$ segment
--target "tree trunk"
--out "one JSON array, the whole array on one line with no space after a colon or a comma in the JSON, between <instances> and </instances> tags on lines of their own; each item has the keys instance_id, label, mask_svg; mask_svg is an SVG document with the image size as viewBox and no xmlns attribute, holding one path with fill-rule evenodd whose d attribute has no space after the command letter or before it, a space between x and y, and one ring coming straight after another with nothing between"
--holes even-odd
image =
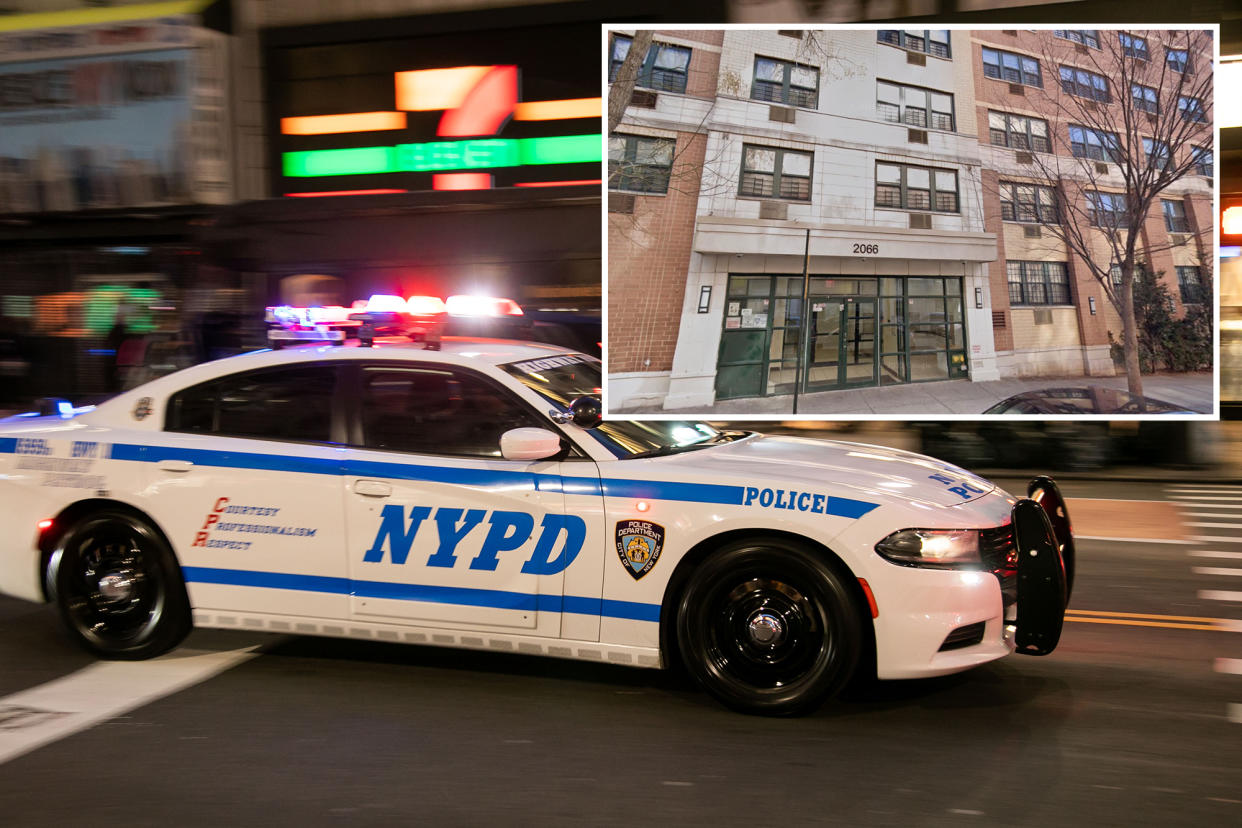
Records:
<instances>
[{"instance_id":1,"label":"tree trunk","mask_svg":"<svg viewBox=\"0 0 1242 828\"><path fill-rule=\"evenodd\" d=\"M1123 348L1128 389L1131 394L1142 396L1143 392L1140 366L1137 324L1133 299L1133 288L1134 276L1132 272L1123 276L1122 295Z\"/></svg>"}]
</instances>

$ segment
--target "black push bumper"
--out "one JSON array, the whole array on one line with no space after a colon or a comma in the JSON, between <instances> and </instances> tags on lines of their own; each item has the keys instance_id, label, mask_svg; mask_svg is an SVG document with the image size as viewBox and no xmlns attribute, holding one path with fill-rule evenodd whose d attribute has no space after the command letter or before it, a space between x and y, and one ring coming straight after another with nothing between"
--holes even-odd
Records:
<instances>
[{"instance_id":1,"label":"black push bumper","mask_svg":"<svg viewBox=\"0 0 1242 828\"><path fill-rule=\"evenodd\" d=\"M1032 480L1028 486L1028 497L1018 501L1012 511L1015 545L1018 557L1015 644L1017 652L1032 655L1050 654L1058 643L1073 582L1075 552L1069 515L1060 491L1050 478L1042 476Z\"/></svg>"}]
</instances>

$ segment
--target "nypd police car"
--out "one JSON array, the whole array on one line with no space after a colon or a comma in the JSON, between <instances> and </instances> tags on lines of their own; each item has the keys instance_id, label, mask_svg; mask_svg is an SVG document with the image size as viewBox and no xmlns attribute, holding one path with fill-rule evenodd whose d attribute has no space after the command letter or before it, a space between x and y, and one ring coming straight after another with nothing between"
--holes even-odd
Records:
<instances>
[{"instance_id":1,"label":"nypd police car","mask_svg":"<svg viewBox=\"0 0 1242 828\"><path fill-rule=\"evenodd\" d=\"M599 421L600 362L592 356L540 344L444 337L438 352L402 345L368 348L321 346L250 353L185 369L122 394L86 412L14 419L0 427L0 592L56 605L70 634L99 657L130 659L153 657L177 645L194 626L368 639L562 657L651 668L678 665L721 702L741 711L786 715L810 711L859 673L888 680L954 673L1015 652L1045 654L1057 644L1073 571L1073 543L1064 504L1054 482L1038 477L1020 500L966 471L924 456L873 446L727 431L696 422Z\"/></svg>"}]
</instances>

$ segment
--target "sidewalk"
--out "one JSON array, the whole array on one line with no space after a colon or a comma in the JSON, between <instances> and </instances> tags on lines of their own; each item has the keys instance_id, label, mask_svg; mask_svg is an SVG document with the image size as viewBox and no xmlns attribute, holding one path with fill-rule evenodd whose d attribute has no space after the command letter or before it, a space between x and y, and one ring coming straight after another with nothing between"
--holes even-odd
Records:
<instances>
[{"instance_id":1,"label":"sidewalk","mask_svg":"<svg viewBox=\"0 0 1242 828\"><path fill-rule=\"evenodd\" d=\"M1012 379L982 382L958 380L800 394L798 402L798 416L836 417L879 414L923 418L948 414L977 415L1001 400L1022 392L1059 387L1097 385L1126 390L1126 377L1076 377ZM1212 413L1213 379L1209 371L1180 374L1156 374L1143 376L1144 396L1206 414ZM724 418L749 415L791 414L793 395L723 400L709 407L688 409L665 409L659 406L645 406L608 413L626 416L638 414L665 414Z\"/></svg>"}]
</instances>

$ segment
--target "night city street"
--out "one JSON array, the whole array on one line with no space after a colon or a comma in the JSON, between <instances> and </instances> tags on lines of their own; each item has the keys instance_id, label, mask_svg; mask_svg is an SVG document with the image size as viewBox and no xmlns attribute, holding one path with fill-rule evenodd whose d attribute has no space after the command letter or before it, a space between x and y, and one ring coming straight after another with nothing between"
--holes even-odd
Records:
<instances>
[{"instance_id":1,"label":"night city street","mask_svg":"<svg viewBox=\"0 0 1242 828\"><path fill-rule=\"evenodd\" d=\"M51 608L0 601L0 660L11 666L1 675L0 797L11 825L58 826L89 812L93 825L506 824L814 824L859 825L1234 824L1242 810L1242 743L1232 733L1242 715L1242 595L1237 575L1242 546L1242 485L1076 481L1064 485L1081 539L1078 575L1060 648L1048 658L1013 657L953 677L881 684L829 703L814 716L784 721L734 715L666 673L528 657L360 642L208 631L196 633L165 660L256 648L254 657L133 709L108 711L111 684L94 697L83 673L97 667L63 637ZM11 695L76 676L78 688L58 700L100 713L100 724L82 731L46 718L56 704L37 690L16 711ZM129 693L146 693L150 664L113 664ZM58 734L48 746L13 758L10 747L28 731ZM1128 538L1140 530L1158 542Z\"/></svg>"}]
</instances>

